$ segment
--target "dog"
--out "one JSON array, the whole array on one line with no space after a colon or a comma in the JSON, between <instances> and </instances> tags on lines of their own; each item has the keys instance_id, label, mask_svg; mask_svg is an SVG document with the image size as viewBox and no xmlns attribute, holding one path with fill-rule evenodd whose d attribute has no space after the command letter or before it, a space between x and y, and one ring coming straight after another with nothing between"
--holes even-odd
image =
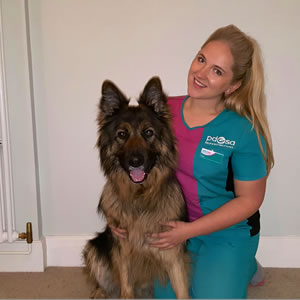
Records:
<instances>
[{"instance_id":1,"label":"dog","mask_svg":"<svg viewBox=\"0 0 300 300\"><path fill-rule=\"evenodd\" d=\"M143 298L152 288L155 277L165 284L169 278L177 298L188 298L189 258L185 242L169 250L161 250L149 246L152 233L170 230L164 223L178 220L187 221L186 207L181 188L176 178L175 171L177 164L177 154L176 141L173 133L171 116L167 102L167 97L162 88L161 80L157 77L153 77L148 81L139 97L137 106L129 106L129 100L113 82L106 80L102 86L102 94L99 105L99 113L97 119L99 136L97 142L100 158L100 163L107 180L102 192L98 207L98 214L103 213L109 225L127 229L127 239L122 239L113 235L109 226L95 237L87 242L83 251L84 262L90 277L95 282L95 288L91 298Z\"/></svg>"}]
</instances>

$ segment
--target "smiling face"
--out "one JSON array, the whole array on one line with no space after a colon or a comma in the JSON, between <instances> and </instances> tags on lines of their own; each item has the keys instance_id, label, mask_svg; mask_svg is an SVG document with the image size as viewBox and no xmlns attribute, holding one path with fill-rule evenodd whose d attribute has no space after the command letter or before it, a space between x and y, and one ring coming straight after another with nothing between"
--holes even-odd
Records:
<instances>
[{"instance_id":1,"label":"smiling face","mask_svg":"<svg viewBox=\"0 0 300 300\"><path fill-rule=\"evenodd\" d=\"M219 41L211 41L200 50L193 61L190 68L188 76L188 94L192 99L214 100L218 102L221 100L224 94L228 95L235 91L240 86L240 82L232 84L233 75L232 68L234 61L229 47L225 42Z\"/></svg>"}]
</instances>

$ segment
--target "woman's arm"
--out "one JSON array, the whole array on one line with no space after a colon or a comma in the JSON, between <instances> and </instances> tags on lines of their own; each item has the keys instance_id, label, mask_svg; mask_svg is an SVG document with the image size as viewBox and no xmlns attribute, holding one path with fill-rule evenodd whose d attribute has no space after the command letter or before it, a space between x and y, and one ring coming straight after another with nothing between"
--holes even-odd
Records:
<instances>
[{"instance_id":1,"label":"woman's arm","mask_svg":"<svg viewBox=\"0 0 300 300\"><path fill-rule=\"evenodd\" d=\"M248 218L254 214L260 207L264 199L266 184L266 177L253 181L246 181L234 180L234 184L236 197L227 203L223 205L214 211L192 222L188 223L175 221L167 223L171 228L170 231L154 234L152 236L153 240L150 245L164 250L169 249L190 238L201 235L205 235L227 228Z\"/></svg>"}]
</instances>

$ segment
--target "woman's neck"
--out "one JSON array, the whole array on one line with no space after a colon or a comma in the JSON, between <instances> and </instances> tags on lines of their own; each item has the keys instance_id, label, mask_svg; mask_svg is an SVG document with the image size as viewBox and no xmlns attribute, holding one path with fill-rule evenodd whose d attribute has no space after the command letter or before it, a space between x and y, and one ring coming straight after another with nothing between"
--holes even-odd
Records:
<instances>
[{"instance_id":1,"label":"woman's neck","mask_svg":"<svg viewBox=\"0 0 300 300\"><path fill-rule=\"evenodd\" d=\"M204 114L211 115L217 115L224 110L224 103L220 100L202 100L189 97L186 102L185 104L186 108L192 112Z\"/></svg>"},{"instance_id":2,"label":"woman's neck","mask_svg":"<svg viewBox=\"0 0 300 300\"><path fill-rule=\"evenodd\" d=\"M185 121L190 127L202 126L208 123L213 120L216 116L224 110L224 105L222 101L204 100L196 99L189 97L186 101L183 108L183 112Z\"/></svg>"}]
</instances>

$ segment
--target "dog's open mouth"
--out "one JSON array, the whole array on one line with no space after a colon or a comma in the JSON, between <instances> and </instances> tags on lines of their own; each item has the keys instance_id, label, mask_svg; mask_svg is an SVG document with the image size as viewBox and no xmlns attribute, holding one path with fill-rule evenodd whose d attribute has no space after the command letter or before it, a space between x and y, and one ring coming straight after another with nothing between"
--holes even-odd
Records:
<instances>
[{"instance_id":1,"label":"dog's open mouth","mask_svg":"<svg viewBox=\"0 0 300 300\"><path fill-rule=\"evenodd\" d=\"M135 183L141 183L145 180L146 176L146 174L144 170L144 167L137 167L139 168L133 167L129 167L129 173L131 180Z\"/></svg>"}]
</instances>

